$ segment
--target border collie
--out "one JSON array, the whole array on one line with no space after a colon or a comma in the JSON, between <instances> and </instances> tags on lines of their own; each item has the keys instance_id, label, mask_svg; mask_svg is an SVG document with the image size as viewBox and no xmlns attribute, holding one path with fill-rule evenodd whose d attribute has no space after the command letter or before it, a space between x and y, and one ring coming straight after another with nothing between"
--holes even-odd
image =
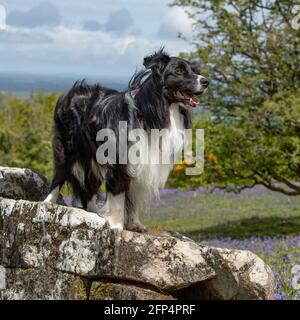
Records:
<instances>
[{"instance_id":1,"label":"border collie","mask_svg":"<svg viewBox=\"0 0 300 320\"><path fill-rule=\"evenodd\" d=\"M179 143L178 137L185 129L191 127L191 109L200 102L193 96L200 96L208 86L208 80L200 74L197 66L177 57L171 57L162 50L144 58L145 70L135 74L131 80L127 91L121 92L105 88L99 85L89 86L84 81L76 83L67 94L59 98L56 107L54 117L54 132L53 147L55 170L50 192L44 202L56 203L61 189L65 182L69 183L72 187L74 198L80 201L82 206L85 210L104 215L112 228L126 229L144 233L147 229L139 222L139 211L149 209L151 200L164 186L172 168L171 164L147 164L139 166L138 171L129 164L99 164L96 159L97 148L104 143L95 140L100 129L108 128L112 129L117 137L122 134L118 129L120 121L126 121L129 128L141 128L148 132L152 129L169 129L171 141L175 145ZM103 180L106 186L106 200L102 208L98 208L97 199ZM117 154L117 159L124 155Z\"/></svg>"}]
</instances>

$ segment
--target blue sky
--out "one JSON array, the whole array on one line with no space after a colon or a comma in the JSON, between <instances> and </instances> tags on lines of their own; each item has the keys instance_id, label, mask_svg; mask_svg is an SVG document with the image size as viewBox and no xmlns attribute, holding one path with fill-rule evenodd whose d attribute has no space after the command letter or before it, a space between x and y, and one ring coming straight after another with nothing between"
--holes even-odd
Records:
<instances>
[{"instance_id":1,"label":"blue sky","mask_svg":"<svg viewBox=\"0 0 300 320\"><path fill-rule=\"evenodd\" d=\"M47 1L39 0L0 0L0 4L6 8L6 30L0 30L0 72L27 72L35 74L68 74L108 76L112 78L122 78L130 76L136 68L141 68L143 57L163 45L170 54L175 55L182 51L191 51L190 45L177 37L178 32L183 33L187 38L191 38L192 32L192 21L182 8L171 8L167 5L172 0L111 0L107 1L97 0L51 0Z\"/></svg>"}]
</instances>

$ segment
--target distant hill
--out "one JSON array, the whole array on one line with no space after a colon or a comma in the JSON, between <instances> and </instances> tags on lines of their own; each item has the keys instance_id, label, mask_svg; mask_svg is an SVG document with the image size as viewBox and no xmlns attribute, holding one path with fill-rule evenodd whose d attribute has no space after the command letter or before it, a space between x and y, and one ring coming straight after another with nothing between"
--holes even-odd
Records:
<instances>
[{"instance_id":1,"label":"distant hill","mask_svg":"<svg viewBox=\"0 0 300 320\"><path fill-rule=\"evenodd\" d=\"M0 91L8 92L14 94L25 94L31 92L37 91L52 92L62 92L66 91L73 85L75 81L84 79L85 77L82 76L64 76L42 75L19 74L7 73L0 73ZM122 90L127 87L127 83L125 80L117 81L111 79L103 78L104 79L93 77L86 77L86 78L87 82L92 84L99 83L104 86L118 90Z\"/></svg>"}]
</instances>

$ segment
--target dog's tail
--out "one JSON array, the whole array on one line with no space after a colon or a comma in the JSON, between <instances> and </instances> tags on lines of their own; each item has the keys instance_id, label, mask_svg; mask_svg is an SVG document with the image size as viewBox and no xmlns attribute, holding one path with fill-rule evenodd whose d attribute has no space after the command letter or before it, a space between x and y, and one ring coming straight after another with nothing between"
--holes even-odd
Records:
<instances>
[{"instance_id":1,"label":"dog's tail","mask_svg":"<svg viewBox=\"0 0 300 320\"><path fill-rule=\"evenodd\" d=\"M93 87L88 85L85 80L76 82L68 93L59 97L55 109L54 115L55 133L59 135L60 137L64 137L63 141L66 151L72 153L75 151L76 140L81 139L81 134L80 129L82 125L86 112L87 107L91 97L95 91Z\"/></svg>"},{"instance_id":2,"label":"dog's tail","mask_svg":"<svg viewBox=\"0 0 300 320\"><path fill-rule=\"evenodd\" d=\"M74 101L77 97L77 99L90 97L92 94L93 88L86 83L85 79L80 81L75 82L75 83L71 89L69 90L67 94L60 96L57 102L55 110L55 115L59 114L59 112L63 110L66 111L72 106L73 99Z\"/></svg>"}]
</instances>

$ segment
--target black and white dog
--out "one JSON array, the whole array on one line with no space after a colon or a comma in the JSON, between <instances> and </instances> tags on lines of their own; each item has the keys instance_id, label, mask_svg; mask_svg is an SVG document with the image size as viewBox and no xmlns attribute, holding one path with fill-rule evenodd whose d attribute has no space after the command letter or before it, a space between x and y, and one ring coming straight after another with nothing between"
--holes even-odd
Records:
<instances>
[{"instance_id":1,"label":"black and white dog","mask_svg":"<svg viewBox=\"0 0 300 320\"><path fill-rule=\"evenodd\" d=\"M149 131L153 129L169 129L171 142L175 145L181 143L178 138L184 129L191 127L191 109L200 102L193 96L201 95L209 85L208 80L202 76L196 66L185 60L175 57L171 57L162 50L144 58L145 70L134 75L126 92L120 92L104 88L98 85L90 86L84 82L76 83L66 95L59 98L54 114L55 130L53 146L55 170L50 193L44 201L55 203L59 195L60 189L66 181L72 186L74 197L80 201L83 208L89 211L103 214L109 222L112 228L125 229L143 232L147 229L139 222L139 212L148 208L153 195L158 194L158 190L164 186L169 174L172 169L172 164L143 164L137 169L129 164L99 164L96 159L97 148L104 142L96 141L97 132L105 127L113 130L117 137L122 134L118 131L120 121L126 121L129 128L140 128ZM102 208L97 207L97 197L101 185L104 180L106 184L106 201ZM117 159L124 155L117 154Z\"/></svg>"}]
</instances>

